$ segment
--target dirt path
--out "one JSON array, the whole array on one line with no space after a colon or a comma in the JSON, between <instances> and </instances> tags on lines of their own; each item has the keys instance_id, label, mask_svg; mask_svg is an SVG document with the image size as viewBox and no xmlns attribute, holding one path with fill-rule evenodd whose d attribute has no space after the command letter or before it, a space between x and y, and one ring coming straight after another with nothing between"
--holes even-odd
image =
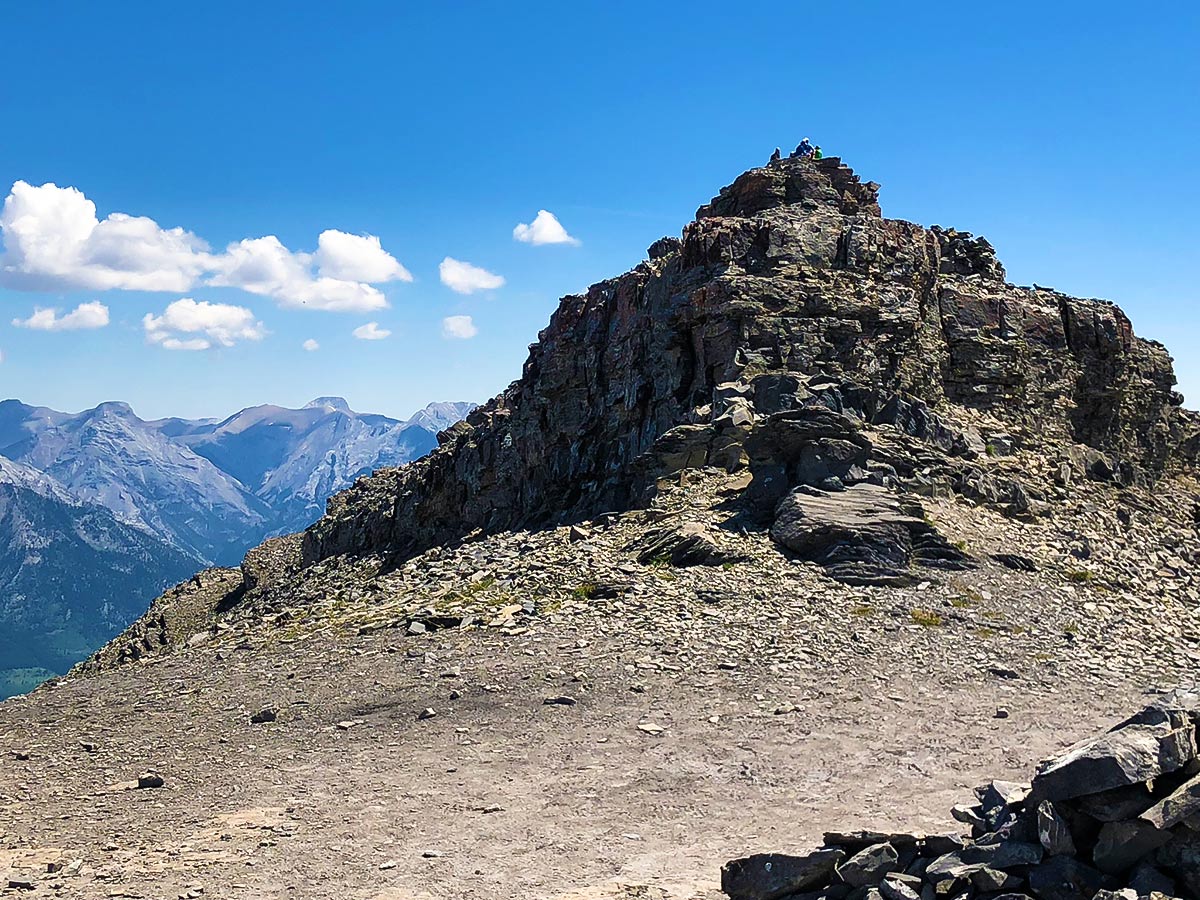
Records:
<instances>
[{"instance_id":1,"label":"dirt path","mask_svg":"<svg viewBox=\"0 0 1200 900\"><path fill-rule=\"evenodd\" d=\"M61 685L0 707L0 871L35 884L37 896L150 898L188 896L426 900L430 898L715 898L721 862L750 851L801 849L825 830L875 826L953 830L947 809L987 777L1026 777L1036 760L1105 725L1141 702L1141 683L1066 685L1051 674L1028 672L1015 679L952 670L911 672L900 634L892 653L832 661L807 673L775 673L729 647L673 672L669 646L600 622L587 633L535 629L515 636L444 631L414 639L382 635L184 653L160 662ZM148 768L162 773L164 788L137 790L123 785ZM249 714L268 704L279 708L278 722L252 726ZM576 700L573 705L544 705L560 695Z\"/></svg>"}]
</instances>

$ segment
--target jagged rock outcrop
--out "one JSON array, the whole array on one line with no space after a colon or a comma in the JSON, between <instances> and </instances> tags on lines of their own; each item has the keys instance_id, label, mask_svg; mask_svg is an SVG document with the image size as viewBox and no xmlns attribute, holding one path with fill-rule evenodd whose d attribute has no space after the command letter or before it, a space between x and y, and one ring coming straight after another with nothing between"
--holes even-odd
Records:
<instances>
[{"instance_id":1,"label":"jagged rock outcrop","mask_svg":"<svg viewBox=\"0 0 1200 900\"><path fill-rule=\"evenodd\" d=\"M620 277L565 298L530 353L521 380L440 436L440 448L414 466L379 473L330 500L327 515L304 535L306 563L344 554L409 555L470 534L572 519L641 503L660 478L684 468L710 465L754 475L744 499L769 526L781 501L800 485L830 491L861 484L921 493L955 489L1016 515L1037 515L1041 492L979 473L970 460L1016 447L1039 450L1062 463L1062 477L1105 477L1125 483L1158 477L1166 468L1194 459L1196 421L1179 407L1170 357L1162 345L1136 338L1124 313L1109 303L1009 285L990 244L967 233L882 218L875 183L863 183L837 159L777 161L742 175L701 210L679 240L665 238L651 246L648 260ZM1079 471L1080 455L1095 457Z\"/></svg>"},{"instance_id":2,"label":"jagged rock outcrop","mask_svg":"<svg viewBox=\"0 0 1200 900\"><path fill-rule=\"evenodd\" d=\"M994 781L976 788L977 803L955 807L953 817L972 828L970 836L872 832L826 833L824 847L806 855L760 854L732 861L722 871L722 889L733 900L839 900L856 896L868 900L918 900L925 897L1035 897L1041 900L1103 900L1200 896L1200 765L1195 734L1200 720L1200 694L1174 691L1103 735L1080 743L1040 767L1031 784Z\"/></svg>"}]
</instances>

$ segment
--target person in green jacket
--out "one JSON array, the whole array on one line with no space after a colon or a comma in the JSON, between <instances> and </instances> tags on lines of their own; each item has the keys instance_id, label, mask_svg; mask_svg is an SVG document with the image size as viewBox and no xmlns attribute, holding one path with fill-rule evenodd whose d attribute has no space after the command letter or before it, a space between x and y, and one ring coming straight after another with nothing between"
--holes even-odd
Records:
<instances>
[{"instance_id":1,"label":"person in green jacket","mask_svg":"<svg viewBox=\"0 0 1200 900\"><path fill-rule=\"evenodd\" d=\"M812 155L813 160L819 160L823 158L821 147L819 145L814 148Z\"/></svg>"}]
</instances>

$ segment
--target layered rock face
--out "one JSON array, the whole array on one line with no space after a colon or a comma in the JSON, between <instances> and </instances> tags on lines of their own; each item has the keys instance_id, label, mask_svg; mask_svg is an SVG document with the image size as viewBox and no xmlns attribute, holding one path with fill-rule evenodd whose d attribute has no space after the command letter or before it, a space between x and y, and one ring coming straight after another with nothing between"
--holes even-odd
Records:
<instances>
[{"instance_id":1,"label":"layered rock face","mask_svg":"<svg viewBox=\"0 0 1200 900\"><path fill-rule=\"evenodd\" d=\"M800 485L833 492L859 484L912 488L930 476L922 446L935 450L951 488L1027 513L1032 503L1019 485L986 484L961 463L984 453L1044 447L1062 461L1064 479L1074 474L1128 481L1152 478L1194 455L1194 419L1180 408L1170 358L1164 347L1135 337L1128 319L1113 304L1009 285L989 243L966 233L881 218L875 183L864 183L837 159L779 161L744 174L701 209L679 239L663 238L633 271L564 300L530 352L521 380L440 437L441 447L416 465L379 473L329 501L328 514L304 536L306 563L341 554L408 555L471 533L563 521L637 503L667 474L691 466L747 467L754 477L745 499L769 522L781 500Z\"/></svg>"}]
</instances>

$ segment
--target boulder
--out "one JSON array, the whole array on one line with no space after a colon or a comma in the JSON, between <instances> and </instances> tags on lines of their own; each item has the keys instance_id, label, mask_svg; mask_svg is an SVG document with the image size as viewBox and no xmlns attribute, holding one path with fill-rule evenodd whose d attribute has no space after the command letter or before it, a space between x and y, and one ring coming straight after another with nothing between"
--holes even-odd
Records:
<instances>
[{"instance_id":1,"label":"boulder","mask_svg":"<svg viewBox=\"0 0 1200 900\"><path fill-rule=\"evenodd\" d=\"M685 522L649 531L625 547L626 552L637 552L639 562L646 564L658 562L667 562L674 566L719 565L739 559L739 555L723 548L717 536L706 526L697 522Z\"/></svg>"},{"instance_id":2,"label":"boulder","mask_svg":"<svg viewBox=\"0 0 1200 900\"><path fill-rule=\"evenodd\" d=\"M883 487L862 483L834 493L801 486L788 494L779 504L770 533L772 539L802 559L821 564L831 577L848 584L871 585L904 585L914 582L913 566L936 556L942 561L964 567L970 563L964 554L949 546L922 517L919 504L903 501L900 497Z\"/></svg>"},{"instance_id":3,"label":"boulder","mask_svg":"<svg viewBox=\"0 0 1200 900\"><path fill-rule=\"evenodd\" d=\"M1194 729L1190 727L1168 730L1167 726L1133 724L1076 745L1062 756L1050 762L1040 769L1033 783L1033 792L1040 799L1063 800L1151 781L1163 774L1176 771L1196 756Z\"/></svg>"},{"instance_id":4,"label":"boulder","mask_svg":"<svg viewBox=\"0 0 1200 900\"><path fill-rule=\"evenodd\" d=\"M898 868L899 855L894 847L888 843L882 843L865 848L838 865L836 873L843 882L853 887L861 887L879 884L885 874L894 871Z\"/></svg>"},{"instance_id":5,"label":"boulder","mask_svg":"<svg viewBox=\"0 0 1200 900\"><path fill-rule=\"evenodd\" d=\"M833 875L836 867L846 856L842 851L833 849L817 850L805 856L792 856L780 854L760 854L732 861L723 866L721 873L721 889L733 900L775 900L827 884Z\"/></svg>"}]
</instances>

